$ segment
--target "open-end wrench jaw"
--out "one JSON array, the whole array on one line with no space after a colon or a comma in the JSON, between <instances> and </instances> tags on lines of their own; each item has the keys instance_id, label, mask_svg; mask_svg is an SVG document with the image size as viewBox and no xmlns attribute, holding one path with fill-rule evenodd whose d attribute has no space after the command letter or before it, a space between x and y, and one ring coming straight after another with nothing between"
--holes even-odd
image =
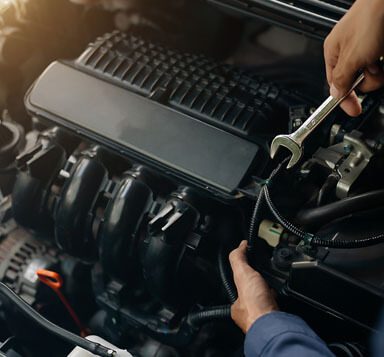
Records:
<instances>
[{"instance_id":1,"label":"open-end wrench jaw","mask_svg":"<svg viewBox=\"0 0 384 357\"><path fill-rule=\"evenodd\" d=\"M343 97L339 98L329 96L310 116L296 131L288 135L279 135L274 138L271 145L270 154L273 159L280 146L282 146L289 150L292 155L287 166L288 169L297 164L303 155L303 142L324 120L364 79L364 73L361 73L354 82L351 88Z\"/></svg>"},{"instance_id":2,"label":"open-end wrench jaw","mask_svg":"<svg viewBox=\"0 0 384 357\"><path fill-rule=\"evenodd\" d=\"M290 151L291 155L291 157L287 165L287 169L288 169L296 165L301 158L303 154L303 148L298 145L290 136L291 135L278 135L273 139L270 150L270 155L272 159L274 158L276 154L280 147L284 147Z\"/></svg>"}]
</instances>

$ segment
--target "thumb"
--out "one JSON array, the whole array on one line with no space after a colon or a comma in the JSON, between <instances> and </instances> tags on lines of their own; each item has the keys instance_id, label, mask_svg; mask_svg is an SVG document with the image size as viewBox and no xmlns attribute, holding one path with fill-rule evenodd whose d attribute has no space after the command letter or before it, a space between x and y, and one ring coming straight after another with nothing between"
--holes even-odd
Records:
<instances>
[{"instance_id":1,"label":"thumb","mask_svg":"<svg viewBox=\"0 0 384 357\"><path fill-rule=\"evenodd\" d=\"M229 258L234 277L235 284L237 287L242 286L243 283L248 280L250 276L254 274L259 274L248 264L246 252L247 248L247 241L243 240L240 244L239 247L231 252Z\"/></svg>"},{"instance_id":2,"label":"thumb","mask_svg":"<svg viewBox=\"0 0 384 357\"><path fill-rule=\"evenodd\" d=\"M234 250L230 253L229 258L232 270L235 272L236 271L241 267L248 264L246 255L247 241L243 240L240 244L239 247Z\"/></svg>"},{"instance_id":3,"label":"thumb","mask_svg":"<svg viewBox=\"0 0 384 357\"><path fill-rule=\"evenodd\" d=\"M376 72L372 71L373 66L369 66L365 72L365 78L361 85L360 84L359 89L363 92L370 92L378 89L384 86L384 72L380 67L379 69L377 65Z\"/></svg>"},{"instance_id":4,"label":"thumb","mask_svg":"<svg viewBox=\"0 0 384 357\"><path fill-rule=\"evenodd\" d=\"M341 108L351 117L355 117L361 114L362 110L362 108L358 98L354 90L353 92L340 103ZM338 98L339 96L338 91L333 84L332 84L330 88L330 94L334 97Z\"/></svg>"}]
</instances>

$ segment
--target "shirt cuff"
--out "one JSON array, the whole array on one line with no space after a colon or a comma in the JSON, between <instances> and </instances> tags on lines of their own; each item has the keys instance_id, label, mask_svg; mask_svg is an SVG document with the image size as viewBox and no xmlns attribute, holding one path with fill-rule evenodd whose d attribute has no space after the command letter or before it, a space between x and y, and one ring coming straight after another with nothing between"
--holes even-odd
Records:
<instances>
[{"instance_id":1,"label":"shirt cuff","mask_svg":"<svg viewBox=\"0 0 384 357\"><path fill-rule=\"evenodd\" d=\"M273 311L262 316L256 320L248 331L246 335L244 346L245 355L248 356L261 355L263 350L274 337L285 333L296 333L303 334L311 338L321 341L319 337L315 333L300 317L279 311ZM250 353L246 352L248 351L253 351Z\"/></svg>"}]
</instances>

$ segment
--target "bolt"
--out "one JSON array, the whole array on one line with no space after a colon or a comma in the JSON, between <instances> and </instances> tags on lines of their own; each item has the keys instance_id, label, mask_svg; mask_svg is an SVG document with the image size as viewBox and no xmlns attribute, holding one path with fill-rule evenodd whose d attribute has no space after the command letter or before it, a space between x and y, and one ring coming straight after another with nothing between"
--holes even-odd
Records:
<instances>
[{"instance_id":1,"label":"bolt","mask_svg":"<svg viewBox=\"0 0 384 357\"><path fill-rule=\"evenodd\" d=\"M304 122L300 119L295 119L293 122L293 126L295 129L300 127L303 123Z\"/></svg>"},{"instance_id":2,"label":"bolt","mask_svg":"<svg viewBox=\"0 0 384 357\"><path fill-rule=\"evenodd\" d=\"M345 144L343 148L344 152L345 155L349 155L350 154L352 150L352 146L349 144Z\"/></svg>"}]
</instances>

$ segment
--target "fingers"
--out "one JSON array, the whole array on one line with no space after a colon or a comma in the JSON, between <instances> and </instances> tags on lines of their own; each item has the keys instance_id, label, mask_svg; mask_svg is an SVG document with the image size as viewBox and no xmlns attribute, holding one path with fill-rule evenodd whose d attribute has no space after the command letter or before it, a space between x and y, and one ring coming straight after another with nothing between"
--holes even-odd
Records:
<instances>
[{"instance_id":1,"label":"fingers","mask_svg":"<svg viewBox=\"0 0 384 357\"><path fill-rule=\"evenodd\" d=\"M335 67L332 73L332 83L338 91L338 97L342 96L349 91L355 79L356 75L361 67L362 67L362 63L354 58L352 58L349 56L341 54Z\"/></svg>"},{"instance_id":2,"label":"fingers","mask_svg":"<svg viewBox=\"0 0 384 357\"><path fill-rule=\"evenodd\" d=\"M246 251L247 245L247 241L243 240L240 244L239 247L232 251L229 256L230 263L233 270L237 270L238 264L247 264Z\"/></svg>"},{"instance_id":3,"label":"fingers","mask_svg":"<svg viewBox=\"0 0 384 357\"><path fill-rule=\"evenodd\" d=\"M234 250L230 253L229 258L231 266L233 272L234 280L236 286L239 291L239 287L243 286L244 282L248 282L250 275L258 274L253 268L249 266L247 259L246 253L247 245L247 241L243 240L240 244L238 248Z\"/></svg>"},{"instance_id":4,"label":"fingers","mask_svg":"<svg viewBox=\"0 0 384 357\"><path fill-rule=\"evenodd\" d=\"M248 264L247 257L246 258L247 241L243 240L240 244L239 247L232 251L229 256L229 261L235 277L240 275L249 268L253 270Z\"/></svg>"},{"instance_id":5,"label":"fingers","mask_svg":"<svg viewBox=\"0 0 384 357\"><path fill-rule=\"evenodd\" d=\"M383 70L376 65L369 65L364 73L365 74L365 78L359 88L362 92L368 92L376 90L384 86L384 74ZM343 110L350 116L354 117L360 115L362 111L361 104L354 90L340 105ZM330 92L332 96L338 98L342 96L344 92L337 87L333 82L330 87ZM353 74L352 81L355 77L355 74Z\"/></svg>"},{"instance_id":6,"label":"fingers","mask_svg":"<svg viewBox=\"0 0 384 357\"><path fill-rule=\"evenodd\" d=\"M363 68L367 68L364 70L365 78L363 82L358 88L364 92L369 92L378 89L384 85L384 71L376 64L365 66L364 62L357 59L352 59L351 56L341 55L330 76L331 82L338 91L339 97L348 92L356 78L356 74ZM351 102L351 107L356 106L356 99L351 97L350 104Z\"/></svg>"},{"instance_id":7,"label":"fingers","mask_svg":"<svg viewBox=\"0 0 384 357\"><path fill-rule=\"evenodd\" d=\"M378 89L384 86L384 73L382 69L377 65L371 65L366 68L368 69L364 71L365 76L364 80L359 87L359 89L363 92L370 92Z\"/></svg>"},{"instance_id":8,"label":"fingers","mask_svg":"<svg viewBox=\"0 0 384 357\"><path fill-rule=\"evenodd\" d=\"M231 316L234 322L246 333L255 321L262 316L273 311L278 310L278 306L268 285L261 275L248 265L246 253L247 245L247 241L242 241L238 248L231 252L230 257L230 261L234 274L234 278L238 293L238 299L231 305Z\"/></svg>"},{"instance_id":9,"label":"fingers","mask_svg":"<svg viewBox=\"0 0 384 357\"><path fill-rule=\"evenodd\" d=\"M332 74L338 60L339 51L339 47L338 43L334 41L332 37L328 36L324 42L324 56L326 71L326 75L328 84L331 85L332 81Z\"/></svg>"},{"instance_id":10,"label":"fingers","mask_svg":"<svg viewBox=\"0 0 384 357\"><path fill-rule=\"evenodd\" d=\"M343 100L343 101L340 105L341 107L349 116L354 117L359 116L362 112L362 107L360 102L355 92L352 92L347 98Z\"/></svg>"},{"instance_id":11,"label":"fingers","mask_svg":"<svg viewBox=\"0 0 384 357\"><path fill-rule=\"evenodd\" d=\"M330 87L331 96L338 98L342 97L345 93L349 91L355 77L355 71L349 67L347 73L345 70L346 66L349 66L349 63L342 60L339 56L340 46L334 35L329 35L324 42L324 55L326 70L327 81ZM353 92L341 103L341 107L349 116L358 116L362 110L361 105L355 93Z\"/></svg>"},{"instance_id":12,"label":"fingers","mask_svg":"<svg viewBox=\"0 0 384 357\"><path fill-rule=\"evenodd\" d=\"M357 96L354 90L351 94L340 103L341 108L350 116L354 117L360 115L362 111L362 108ZM333 97L338 98L342 96L343 94L332 84L330 88L330 93Z\"/></svg>"}]
</instances>

